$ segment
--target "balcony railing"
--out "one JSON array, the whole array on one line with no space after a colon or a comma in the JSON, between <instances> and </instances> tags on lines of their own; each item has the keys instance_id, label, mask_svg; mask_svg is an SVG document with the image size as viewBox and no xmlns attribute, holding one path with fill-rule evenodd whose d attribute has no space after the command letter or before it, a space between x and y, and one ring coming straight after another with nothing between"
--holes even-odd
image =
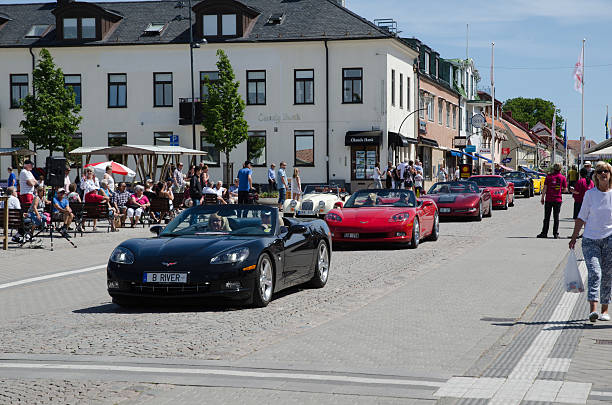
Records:
<instances>
[{"instance_id":1,"label":"balcony railing","mask_svg":"<svg viewBox=\"0 0 612 405\"><path fill-rule=\"evenodd\" d=\"M192 113L191 98L179 98L179 125L190 125L193 123L192 118ZM195 124L202 124L203 118L202 103L199 98L195 99Z\"/></svg>"}]
</instances>

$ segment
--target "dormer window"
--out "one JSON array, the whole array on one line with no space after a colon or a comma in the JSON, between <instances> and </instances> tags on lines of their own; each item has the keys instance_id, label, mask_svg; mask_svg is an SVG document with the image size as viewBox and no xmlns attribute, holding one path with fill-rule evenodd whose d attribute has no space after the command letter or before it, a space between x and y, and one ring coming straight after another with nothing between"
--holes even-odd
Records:
<instances>
[{"instance_id":1,"label":"dormer window","mask_svg":"<svg viewBox=\"0 0 612 405\"><path fill-rule=\"evenodd\" d=\"M237 34L237 14L209 14L203 16L203 37L235 37Z\"/></svg>"},{"instance_id":2,"label":"dormer window","mask_svg":"<svg viewBox=\"0 0 612 405\"><path fill-rule=\"evenodd\" d=\"M82 29L82 38L85 39L95 39L96 37L96 19L94 18L83 18L81 19Z\"/></svg>"},{"instance_id":3,"label":"dormer window","mask_svg":"<svg viewBox=\"0 0 612 405\"><path fill-rule=\"evenodd\" d=\"M203 18L203 36L217 36L218 34L218 25L217 23L218 17L215 13L214 15L204 15Z\"/></svg>"},{"instance_id":4,"label":"dormer window","mask_svg":"<svg viewBox=\"0 0 612 405\"><path fill-rule=\"evenodd\" d=\"M225 14L223 15L222 16L222 36L235 36L237 32L236 27L237 26L236 21L236 14Z\"/></svg>"},{"instance_id":5,"label":"dormer window","mask_svg":"<svg viewBox=\"0 0 612 405\"><path fill-rule=\"evenodd\" d=\"M64 39L77 39L78 37L78 19L76 18L64 18L63 23Z\"/></svg>"},{"instance_id":6,"label":"dormer window","mask_svg":"<svg viewBox=\"0 0 612 405\"><path fill-rule=\"evenodd\" d=\"M221 41L230 38L242 37L247 34L252 26L252 22L259 14L259 12L236 0L205 0L194 6L193 10L196 14L196 34L210 41Z\"/></svg>"},{"instance_id":7,"label":"dormer window","mask_svg":"<svg viewBox=\"0 0 612 405\"><path fill-rule=\"evenodd\" d=\"M92 40L97 38L96 31L96 18L63 18L63 39L68 40L84 39Z\"/></svg>"},{"instance_id":8,"label":"dormer window","mask_svg":"<svg viewBox=\"0 0 612 405\"><path fill-rule=\"evenodd\" d=\"M106 35L111 32L114 26L122 20L123 16L114 11L105 9L95 4L84 1L65 1L58 2L58 6L51 12L56 16L57 37L59 40L76 41L97 41L104 40Z\"/></svg>"}]
</instances>

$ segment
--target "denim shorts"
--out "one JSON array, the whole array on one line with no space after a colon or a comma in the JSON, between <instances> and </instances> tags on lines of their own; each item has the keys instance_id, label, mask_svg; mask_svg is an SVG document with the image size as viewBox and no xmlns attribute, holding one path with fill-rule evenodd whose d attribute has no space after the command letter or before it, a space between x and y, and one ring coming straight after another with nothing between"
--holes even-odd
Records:
<instances>
[{"instance_id":1,"label":"denim shorts","mask_svg":"<svg viewBox=\"0 0 612 405\"><path fill-rule=\"evenodd\" d=\"M278 189L279 195L278 202L279 204L283 204L286 199L286 188L280 188Z\"/></svg>"}]
</instances>

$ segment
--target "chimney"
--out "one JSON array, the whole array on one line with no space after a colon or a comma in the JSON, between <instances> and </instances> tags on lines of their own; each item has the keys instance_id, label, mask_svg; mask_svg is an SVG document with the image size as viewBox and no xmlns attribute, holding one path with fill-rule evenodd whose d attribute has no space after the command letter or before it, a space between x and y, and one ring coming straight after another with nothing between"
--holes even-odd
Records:
<instances>
[{"instance_id":1,"label":"chimney","mask_svg":"<svg viewBox=\"0 0 612 405\"><path fill-rule=\"evenodd\" d=\"M57 3L58 7L66 6L67 5L74 2L74 0L57 0Z\"/></svg>"},{"instance_id":2,"label":"chimney","mask_svg":"<svg viewBox=\"0 0 612 405\"><path fill-rule=\"evenodd\" d=\"M339 5L343 7L346 7L345 0L331 0L333 1Z\"/></svg>"}]
</instances>

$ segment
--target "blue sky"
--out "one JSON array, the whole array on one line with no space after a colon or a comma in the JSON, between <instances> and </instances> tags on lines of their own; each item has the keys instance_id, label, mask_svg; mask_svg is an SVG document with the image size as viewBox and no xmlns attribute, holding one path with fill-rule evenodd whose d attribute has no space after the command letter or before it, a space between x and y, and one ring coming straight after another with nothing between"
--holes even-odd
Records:
<instances>
[{"instance_id":1,"label":"blue sky","mask_svg":"<svg viewBox=\"0 0 612 405\"><path fill-rule=\"evenodd\" d=\"M581 97L573 88L573 67L579 57L582 39L586 37L585 66L585 137L599 142L605 138L604 122L607 102L612 107L609 78L612 74L612 55L609 51L609 27L612 20L612 0L515 0L472 2L459 2L455 0L442 0L422 2L402 0L346 0L347 8L370 20L378 18L395 18L402 36L418 38L440 53L443 58L464 58L466 54L466 24L470 25L469 56L474 59L482 77L480 88L487 89L490 85L491 41L495 42L495 70L496 98L502 101L513 97L538 97L551 100L561 109L561 113L568 121L568 138L579 139L580 129ZM15 0L0 0L4 3L21 3L29 1Z\"/></svg>"}]
</instances>

